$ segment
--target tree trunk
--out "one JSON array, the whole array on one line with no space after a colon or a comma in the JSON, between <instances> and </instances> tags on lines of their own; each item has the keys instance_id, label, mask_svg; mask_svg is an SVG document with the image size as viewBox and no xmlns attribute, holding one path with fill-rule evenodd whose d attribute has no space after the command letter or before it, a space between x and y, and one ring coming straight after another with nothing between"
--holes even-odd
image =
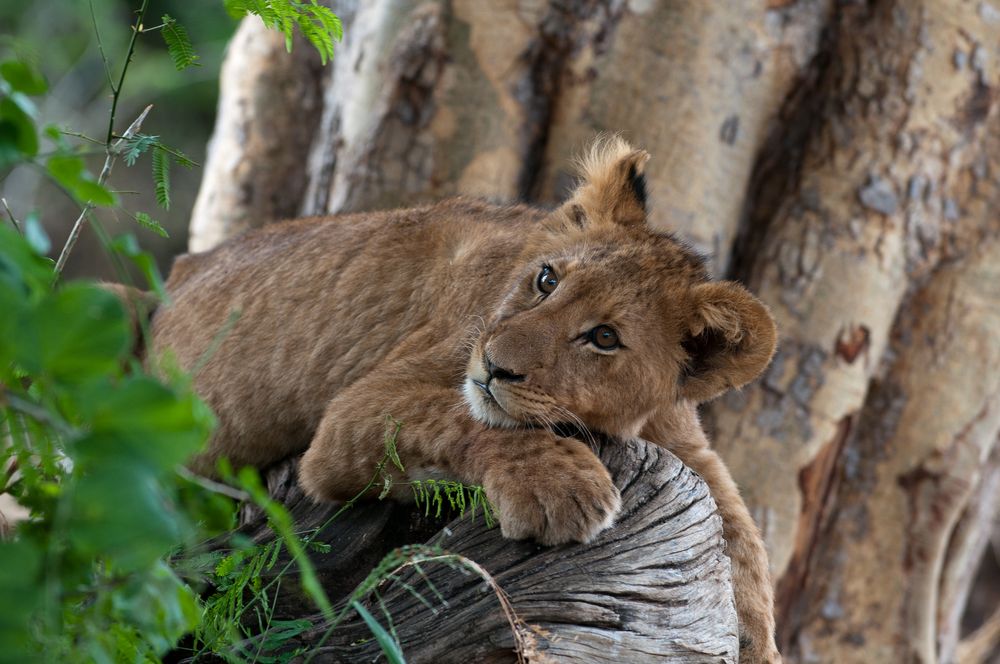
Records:
<instances>
[{"instance_id":1,"label":"tree trunk","mask_svg":"<svg viewBox=\"0 0 1000 664\"><path fill-rule=\"evenodd\" d=\"M995 499L1000 456L993 452L1000 430L1000 117L1000 4L954 0L741 0L722 4L676 0L501 2L334 3L345 19L345 39L332 66L319 71L304 48L262 56L255 46L275 38L245 25L227 57L219 122L194 217L192 248L203 249L241 230L279 217L408 205L459 193L552 204L569 188L569 159L599 131L619 131L654 155L648 169L653 221L709 253L717 274L742 279L770 305L782 334L778 356L762 380L705 408L705 419L766 538L778 594L778 625L784 655L791 662L953 661L962 648L964 607L1000 501ZM247 137L276 137L271 147L248 140L236 151L221 138L237 130ZM222 189L245 194L234 203L217 197ZM286 94L295 80L310 92Z\"/></svg>"}]
</instances>

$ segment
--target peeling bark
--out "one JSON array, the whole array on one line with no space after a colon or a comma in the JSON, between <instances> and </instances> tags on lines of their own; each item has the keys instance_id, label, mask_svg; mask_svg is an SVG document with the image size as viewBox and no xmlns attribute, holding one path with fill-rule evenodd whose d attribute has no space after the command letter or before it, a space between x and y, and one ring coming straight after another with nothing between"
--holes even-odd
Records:
<instances>
[{"instance_id":1,"label":"peeling bark","mask_svg":"<svg viewBox=\"0 0 1000 664\"><path fill-rule=\"evenodd\" d=\"M995 524L1000 516L1000 447L994 442L992 454L982 470L974 493L969 496L965 509L953 531L941 575L940 599L938 605L938 640L939 658L941 662L955 662L960 639L963 616L973 584L976 580L980 561L986 553Z\"/></svg>"},{"instance_id":2,"label":"peeling bark","mask_svg":"<svg viewBox=\"0 0 1000 664\"><path fill-rule=\"evenodd\" d=\"M869 383L878 374L898 310L916 280L923 279L954 247L979 233L964 231L952 211L970 203L976 187L970 176L989 157L982 143L995 114L995 102L977 103L975 115L969 116L969 99L981 100L980 85L998 83L995 68L953 75L952 46L973 48L968 40L997 40L998 28L961 14L976 10L960 2L952 12L940 2L890 2L873 5L842 5L832 30L834 49L817 84L822 98L797 107L804 116L791 121L811 127L800 161L789 160L790 171L770 174L782 192L771 222L759 227L759 241L743 267L743 278L773 309L782 335L778 355L762 381L753 387L712 404L710 412L718 445L765 532L776 577L791 566L804 504L796 479L836 438L841 421L857 416L865 403Z\"/></svg>"},{"instance_id":3,"label":"peeling bark","mask_svg":"<svg viewBox=\"0 0 1000 664\"><path fill-rule=\"evenodd\" d=\"M549 51L537 48L551 22L543 4L452 2L431 0L402 7L388 0L363 5L341 56L326 105L328 115L315 150L329 156L325 165L320 159L310 171L310 192L305 212L340 212L410 205L459 193L511 199L518 197L538 131L539 102L546 99L534 93L537 59Z\"/></svg>"},{"instance_id":4,"label":"peeling bark","mask_svg":"<svg viewBox=\"0 0 1000 664\"><path fill-rule=\"evenodd\" d=\"M724 274L742 209L746 186L758 151L792 85L813 57L831 3L819 0L802 1L763 9L757 0L719 3L668 0L659 2L624 2L584 22L563 71L545 152L545 168L539 181L539 198L549 203L560 199L572 183L567 155L576 154L598 131L621 132L647 149L655 160L646 173L652 197L651 221L655 226L678 233L710 257L715 274Z\"/></svg>"},{"instance_id":5,"label":"peeling bark","mask_svg":"<svg viewBox=\"0 0 1000 664\"><path fill-rule=\"evenodd\" d=\"M320 109L320 63L318 54L299 38L291 54L286 51L284 36L268 29L255 17L247 17L230 43L222 69L220 99L216 127L210 143L201 186L192 212L189 243L190 251L204 251L248 229L296 215L304 192L305 156L318 122Z\"/></svg>"},{"instance_id":6,"label":"peeling bark","mask_svg":"<svg viewBox=\"0 0 1000 664\"><path fill-rule=\"evenodd\" d=\"M807 567L806 583L786 609L782 632L789 653L806 662L814 652L839 662L886 661L936 662L939 613L944 610L941 593L954 528L967 508L1000 429L1000 242L991 242L960 262L940 267L907 305L893 341L893 358L886 376L876 381L859 420L858 433L848 443L835 470L837 493Z\"/></svg>"}]
</instances>

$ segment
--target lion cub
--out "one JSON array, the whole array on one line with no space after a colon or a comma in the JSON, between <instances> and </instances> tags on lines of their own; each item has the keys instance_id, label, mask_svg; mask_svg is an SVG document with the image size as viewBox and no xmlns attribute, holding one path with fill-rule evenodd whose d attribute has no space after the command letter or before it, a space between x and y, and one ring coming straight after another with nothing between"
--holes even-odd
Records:
<instances>
[{"instance_id":1,"label":"lion cub","mask_svg":"<svg viewBox=\"0 0 1000 664\"><path fill-rule=\"evenodd\" d=\"M396 444L410 477L440 474L485 487L507 538L532 537L545 544L590 540L613 523L621 502L607 470L584 442L554 434L554 424L570 423L621 438L641 436L669 448L708 482L723 517L744 641L743 662L779 662L773 639L772 594L763 544L725 466L709 448L694 406L755 378L769 362L775 346L776 328L765 306L733 282L710 282L702 259L672 237L647 227L643 170L649 155L616 138L598 143L582 162L582 182L569 201L554 211L457 199L422 208L301 220L270 226L229 242L208 253L179 257L166 285L173 303L156 312L152 325L153 355L169 349L185 368L196 366L234 311L240 317L195 376L195 388L216 412L220 425L206 452L193 461L194 468L210 474L221 455L238 464L265 465L305 449L298 476L306 492L318 500L348 499L365 486L381 456L387 415L402 423Z\"/></svg>"}]
</instances>

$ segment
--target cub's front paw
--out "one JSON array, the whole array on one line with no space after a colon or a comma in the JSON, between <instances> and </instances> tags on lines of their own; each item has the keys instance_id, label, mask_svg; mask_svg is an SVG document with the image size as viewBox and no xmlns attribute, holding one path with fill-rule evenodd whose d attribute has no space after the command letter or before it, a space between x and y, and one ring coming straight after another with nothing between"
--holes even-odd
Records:
<instances>
[{"instance_id":1,"label":"cub's front paw","mask_svg":"<svg viewBox=\"0 0 1000 664\"><path fill-rule=\"evenodd\" d=\"M551 440L518 458L494 464L485 475L484 488L497 513L503 535L512 539L534 538L546 546L573 541L587 542L612 524L621 507L620 495L604 465L585 445L573 439L557 438L549 434Z\"/></svg>"}]
</instances>

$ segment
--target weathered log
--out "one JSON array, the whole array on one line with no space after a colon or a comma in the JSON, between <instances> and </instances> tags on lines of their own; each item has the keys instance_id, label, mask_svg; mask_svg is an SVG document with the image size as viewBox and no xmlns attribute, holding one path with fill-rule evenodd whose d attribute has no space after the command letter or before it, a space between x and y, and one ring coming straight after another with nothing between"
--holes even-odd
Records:
<instances>
[{"instance_id":1,"label":"weathered log","mask_svg":"<svg viewBox=\"0 0 1000 664\"><path fill-rule=\"evenodd\" d=\"M527 662L737 662L738 636L728 559L725 555L719 515L705 483L667 450L639 439L627 442L600 441L599 452L622 492L623 509L617 524L591 543L542 547L530 541L504 540L498 528L489 529L482 518L457 517L442 527L413 505L373 500L358 503L322 530L317 540L333 545L330 553L313 555L318 574L328 594L342 605L355 587L389 550L404 544L422 542L471 559L492 576L516 614L514 630L495 592L481 578L446 565L424 564L419 571L409 567L378 588L382 603L367 606L385 624L382 606L388 609L408 662L515 662L515 641ZM316 662L375 661L380 648L361 619L353 614L328 634L321 614L303 615L310 603L293 584L283 583L273 619L310 618L315 626L286 645L308 649ZM286 461L266 474L269 494L287 504L301 532L325 524L338 506L315 503L303 495L295 480L295 460ZM262 542L273 536L261 514L250 514L241 530ZM413 594L415 588L436 612Z\"/></svg>"}]
</instances>

